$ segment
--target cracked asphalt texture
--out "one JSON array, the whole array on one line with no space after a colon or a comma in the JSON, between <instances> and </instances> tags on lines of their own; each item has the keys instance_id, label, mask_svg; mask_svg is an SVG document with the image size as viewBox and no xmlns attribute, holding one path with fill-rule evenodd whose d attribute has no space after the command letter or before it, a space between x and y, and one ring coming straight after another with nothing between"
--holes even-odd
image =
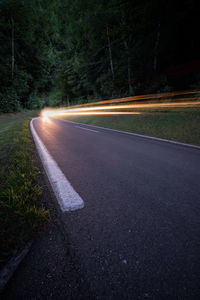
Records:
<instances>
[{"instance_id":1,"label":"cracked asphalt texture","mask_svg":"<svg viewBox=\"0 0 200 300\"><path fill-rule=\"evenodd\" d=\"M74 188L78 192L85 202L85 207L77 211L61 213L55 199L51 200L52 206L58 207L57 223L49 226L48 230L37 239L33 248L9 284L4 299L199 299L200 293L200 244L199 240L200 226L200 150L115 132L83 125L52 119L47 122L37 119L34 123L34 127L50 153L54 158ZM97 133L86 129L96 129Z\"/></svg>"}]
</instances>

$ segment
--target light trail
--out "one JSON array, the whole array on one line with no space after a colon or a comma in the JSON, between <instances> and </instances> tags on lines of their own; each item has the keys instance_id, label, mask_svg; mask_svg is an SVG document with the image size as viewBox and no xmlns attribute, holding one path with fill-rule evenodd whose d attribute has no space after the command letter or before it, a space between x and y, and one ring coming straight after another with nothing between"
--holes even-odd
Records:
<instances>
[{"instance_id":1,"label":"light trail","mask_svg":"<svg viewBox=\"0 0 200 300\"><path fill-rule=\"evenodd\" d=\"M42 111L41 114L44 120L50 117L58 116L83 115L123 115L127 114L133 115L140 114L143 112L133 111L135 109L145 109L168 108L174 108L183 107L200 106L200 99L198 95L200 91L180 91L178 92L172 92L157 94L152 94L135 96L117 99L106 100L93 103L86 104L81 106L76 106L71 108L55 109L47 109ZM133 101L137 101L139 100L148 101L145 103L139 103L137 102L133 103ZM123 102L128 102L124 105ZM112 111L114 110L120 110L118 111ZM172 102L172 97L174 98ZM132 111L125 111L130 110Z\"/></svg>"},{"instance_id":2,"label":"light trail","mask_svg":"<svg viewBox=\"0 0 200 300\"><path fill-rule=\"evenodd\" d=\"M160 103L154 103L136 104L119 105L113 106L115 105L109 106L90 107L76 108L67 110L69 112L77 111L81 111L100 110L109 110L118 109L137 108L147 108L151 107L174 106L179 106L200 104L200 102L194 101L187 102L183 101L185 102L178 102ZM60 113L62 113L62 112L61 110ZM66 110L65 111L63 111L64 113Z\"/></svg>"},{"instance_id":3,"label":"light trail","mask_svg":"<svg viewBox=\"0 0 200 300\"><path fill-rule=\"evenodd\" d=\"M113 99L109 100L105 100L97 102L93 102L85 104L85 106L93 105L106 104L110 103L129 102L141 100L145 100L154 99L156 100L162 98L174 97L179 96L186 95L199 94L200 92L200 91L178 91L176 92L169 92L157 94L150 94L134 96L122 98Z\"/></svg>"},{"instance_id":4,"label":"light trail","mask_svg":"<svg viewBox=\"0 0 200 300\"><path fill-rule=\"evenodd\" d=\"M45 119L49 117L67 115L112 115L116 114L120 115L127 114L141 114L141 112L137 112L133 111L132 112L124 111L113 112L113 111L106 112L103 110L108 110L129 109L140 109L146 108L144 109L153 108L171 108L184 107L199 106L200 104L200 100L199 102L195 101L183 101L185 102L181 102L159 103L152 103L138 104L116 105L108 106L88 107L76 108L72 109L54 110L47 110L42 112L42 117Z\"/></svg>"},{"instance_id":5,"label":"light trail","mask_svg":"<svg viewBox=\"0 0 200 300\"><path fill-rule=\"evenodd\" d=\"M51 114L47 116L47 115L43 113L44 115L44 119L48 119L46 118L56 116L73 115L123 115L132 114L130 115L137 114L141 114L141 112L69 112L65 111L67 112L59 112L51 113Z\"/></svg>"}]
</instances>

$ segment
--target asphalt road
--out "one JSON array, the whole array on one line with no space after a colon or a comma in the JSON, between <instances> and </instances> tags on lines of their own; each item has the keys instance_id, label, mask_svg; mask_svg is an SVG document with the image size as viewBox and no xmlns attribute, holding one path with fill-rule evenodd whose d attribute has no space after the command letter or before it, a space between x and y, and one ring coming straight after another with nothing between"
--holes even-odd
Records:
<instances>
[{"instance_id":1,"label":"asphalt road","mask_svg":"<svg viewBox=\"0 0 200 300\"><path fill-rule=\"evenodd\" d=\"M200 293L200 150L196 149L115 132L53 119L45 122L40 119L36 119L33 124L35 129L50 153L56 161L69 181L85 202L85 208L76 211L64 213L62 219L70 246L70 252L74 262L78 267L94 298L101 299L199 299Z\"/></svg>"}]
</instances>

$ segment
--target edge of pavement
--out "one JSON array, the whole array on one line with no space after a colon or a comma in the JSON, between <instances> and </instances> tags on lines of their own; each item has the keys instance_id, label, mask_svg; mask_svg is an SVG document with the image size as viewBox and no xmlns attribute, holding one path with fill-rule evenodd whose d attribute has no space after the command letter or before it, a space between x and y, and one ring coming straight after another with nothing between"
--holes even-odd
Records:
<instances>
[{"instance_id":1,"label":"edge of pavement","mask_svg":"<svg viewBox=\"0 0 200 300\"><path fill-rule=\"evenodd\" d=\"M192 148L199 149L200 151L200 146L197 145L184 143L176 141L166 139L150 136L139 134L131 132L118 130L110 128L98 126L92 125L89 124L76 122L67 120L63 120L54 118L56 120L73 123L73 124L77 124L87 126L98 129L100 129L117 132L117 133L124 134L132 135L138 137L146 139L146 138L149 139L162 142L169 143L177 145L184 146Z\"/></svg>"},{"instance_id":2,"label":"edge of pavement","mask_svg":"<svg viewBox=\"0 0 200 300\"><path fill-rule=\"evenodd\" d=\"M32 241L28 243L20 253L15 256L11 258L4 268L0 271L0 291L1 293L8 282L11 278L18 267L19 265L28 253L32 245Z\"/></svg>"}]
</instances>

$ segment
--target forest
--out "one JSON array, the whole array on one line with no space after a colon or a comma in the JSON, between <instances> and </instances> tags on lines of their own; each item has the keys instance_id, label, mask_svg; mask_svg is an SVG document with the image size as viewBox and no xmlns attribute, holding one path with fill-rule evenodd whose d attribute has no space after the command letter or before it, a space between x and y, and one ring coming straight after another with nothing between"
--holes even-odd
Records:
<instances>
[{"instance_id":1,"label":"forest","mask_svg":"<svg viewBox=\"0 0 200 300\"><path fill-rule=\"evenodd\" d=\"M52 0L45 1L38 0L0 0L0 112L14 112L23 109L38 109L48 106L65 106L107 99L157 92L166 92L174 90L199 89L200 84L199 29L197 2L186 0L179 1L155 0Z\"/></svg>"}]
</instances>

